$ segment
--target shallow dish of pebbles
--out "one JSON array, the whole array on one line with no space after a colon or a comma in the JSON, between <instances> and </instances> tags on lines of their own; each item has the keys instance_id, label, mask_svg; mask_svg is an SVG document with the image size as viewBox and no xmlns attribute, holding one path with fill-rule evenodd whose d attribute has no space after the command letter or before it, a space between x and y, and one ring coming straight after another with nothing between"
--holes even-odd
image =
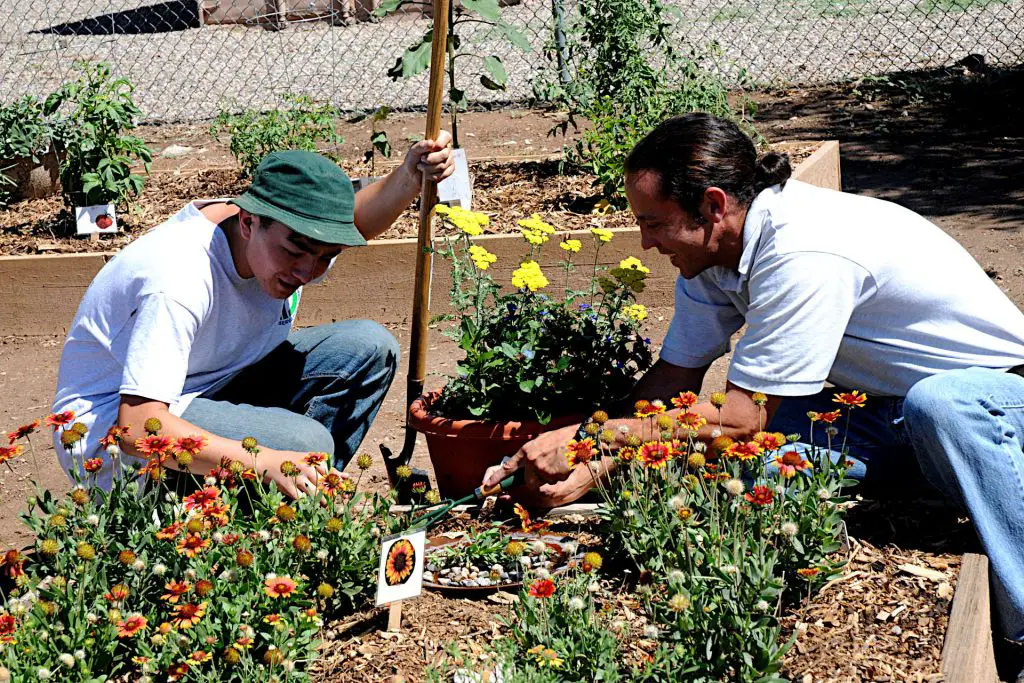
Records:
<instances>
[{"instance_id":1,"label":"shallow dish of pebbles","mask_svg":"<svg viewBox=\"0 0 1024 683\"><path fill-rule=\"evenodd\" d=\"M520 557L511 557L504 552L492 563L449 562L442 550L467 545L473 542L469 537L453 538L438 536L427 539L423 580L424 587L441 591L466 592L486 592L516 588L522 585L525 574L532 578L543 578L545 574L556 575L564 571L571 560L576 558L578 550L576 541L572 538L553 535L514 533L507 536L507 541L519 541L526 545L524 551Z\"/></svg>"}]
</instances>

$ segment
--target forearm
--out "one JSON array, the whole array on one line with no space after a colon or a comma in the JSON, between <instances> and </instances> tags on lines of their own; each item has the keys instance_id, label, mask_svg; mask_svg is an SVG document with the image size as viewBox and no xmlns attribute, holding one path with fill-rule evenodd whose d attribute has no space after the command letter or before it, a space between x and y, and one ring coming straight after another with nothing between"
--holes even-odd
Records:
<instances>
[{"instance_id":1,"label":"forearm","mask_svg":"<svg viewBox=\"0 0 1024 683\"><path fill-rule=\"evenodd\" d=\"M224 458L241 461L246 467L258 466L253 457L242 446L241 442L219 436L201 428L180 417L173 415L165 404L154 402L148 402L132 405L123 401L119 409L118 423L121 428L128 427L130 431L126 438L122 440L121 447L125 453L139 459L146 460L149 456L138 448L136 442L148 436L143 428L147 420L154 418L160 421L159 436L167 437L175 441L185 437L201 438L205 440L205 445L200 452L192 457L192 462L188 464L188 470L193 473L204 474L218 467ZM178 470L183 469L173 457L164 462L167 467Z\"/></svg>"},{"instance_id":2,"label":"forearm","mask_svg":"<svg viewBox=\"0 0 1024 683\"><path fill-rule=\"evenodd\" d=\"M674 423L679 414L686 412L696 413L706 420L706 424L697 430L697 440L708 441L719 435L727 436L737 441L748 440L758 431L764 429L767 419L765 412L753 403L747 394L739 390L732 390L727 393L725 403L720 410L709 402L698 403L686 409L668 408L664 414L670 416ZM656 439L661 430L657 426L657 416L650 418L624 417L611 419L604 427L619 433L623 425L628 429L627 433L640 435L644 439Z\"/></svg>"},{"instance_id":3,"label":"forearm","mask_svg":"<svg viewBox=\"0 0 1024 683\"><path fill-rule=\"evenodd\" d=\"M370 240L388 229L421 191L422 174L410 172L404 164L391 172L383 179L364 188L357 193L355 199L355 225L365 239Z\"/></svg>"}]
</instances>

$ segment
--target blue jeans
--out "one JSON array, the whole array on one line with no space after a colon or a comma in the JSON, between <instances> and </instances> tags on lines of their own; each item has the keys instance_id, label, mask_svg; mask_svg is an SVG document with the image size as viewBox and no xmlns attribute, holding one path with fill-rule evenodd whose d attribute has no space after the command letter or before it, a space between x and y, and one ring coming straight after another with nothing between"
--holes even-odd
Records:
<instances>
[{"instance_id":1,"label":"blue jeans","mask_svg":"<svg viewBox=\"0 0 1024 683\"><path fill-rule=\"evenodd\" d=\"M866 492L928 493L931 487L968 511L991 565L992 594L1006 638L1024 641L1024 377L996 370L975 368L939 373L914 385L905 398L869 397L866 407L854 410L846 447L856 462L849 475L863 481ZM835 389L828 389L815 396L784 400L769 426L773 431L807 434L807 410L829 411ZM823 427L816 423L814 443L824 446ZM845 420L836 423L841 441ZM841 445L833 441L835 452Z\"/></svg>"},{"instance_id":2,"label":"blue jeans","mask_svg":"<svg viewBox=\"0 0 1024 683\"><path fill-rule=\"evenodd\" d=\"M239 440L250 435L269 448L302 452L325 452L331 456L335 467L343 469L357 450L376 415L398 367L400 349L393 336L382 325L366 320L350 320L293 331L284 342L262 359L239 373L227 385L210 395L194 398L182 415L183 419L219 436Z\"/></svg>"}]
</instances>

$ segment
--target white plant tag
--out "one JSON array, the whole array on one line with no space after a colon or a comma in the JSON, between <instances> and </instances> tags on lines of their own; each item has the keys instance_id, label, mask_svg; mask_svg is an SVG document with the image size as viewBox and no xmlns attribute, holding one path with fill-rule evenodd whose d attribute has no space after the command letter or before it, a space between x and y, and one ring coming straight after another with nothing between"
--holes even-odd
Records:
<instances>
[{"instance_id":1,"label":"white plant tag","mask_svg":"<svg viewBox=\"0 0 1024 683\"><path fill-rule=\"evenodd\" d=\"M408 534L388 537L382 543L377 585L376 605L380 606L397 601L417 597L422 591L424 562L425 530Z\"/></svg>"},{"instance_id":2,"label":"white plant tag","mask_svg":"<svg viewBox=\"0 0 1024 683\"><path fill-rule=\"evenodd\" d=\"M455 169L452 175L440 182L437 187L439 202L451 205L456 205L467 210L472 210L472 188L469 173L468 162L465 148L461 148L452 150L452 156L454 160Z\"/></svg>"},{"instance_id":3,"label":"white plant tag","mask_svg":"<svg viewBox=\"0 0 1024 683\"><path fill-rule=\"evenodd\" d=\"M76 231L78 235L84 235L96 233L106 234L118 232L118 227L114 204L106 204L75 208L76 216Z\"/></svg>"}]
</instances>

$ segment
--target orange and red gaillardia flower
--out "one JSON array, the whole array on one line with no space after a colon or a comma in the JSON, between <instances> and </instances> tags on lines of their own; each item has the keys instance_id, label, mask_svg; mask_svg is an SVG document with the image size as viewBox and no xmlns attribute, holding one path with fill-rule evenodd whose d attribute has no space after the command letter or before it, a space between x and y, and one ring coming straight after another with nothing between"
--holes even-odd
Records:
<instances>
[{"instance_id":1,"label":"orange and red gaillardia flower","mask_svg":"<svg viewBox=\"0 0 1024 683\"><path fill-rule=\"evenodd\" d=\"M385 567L385 582L390 586L398 585L405 582L411 575L416 563L416 554L411 542L406 539L401 539L392 544L388 552Z\"/></svg>"},{"instance_id":2,"label":"orange and red gaillardia flower","mask_svg":"<svg viewBox=\"0 0 1024 683\"><path fill-rule=\"evenodd\" d=\"M174 627L181 629L188 629L196 625L202 618L205 615L208 603L204 602L199 604L187 603L182 604L175 607L170 622Z\"/></svg>"},{"instance_id":3,"label":"orange and red gaillardia flower","mask_svg":"<svg viewBox=\"0 0 1024 683\"><path fill-rule=\"evenodd\" d=\"M516 503L513 508L516 515L520 518L522 531L525 533L532 533L544 530L550 526L552 522L539 520L532 520L528 511L520 504Z\"/></svg>"},{"instance_id":4,"label":"orange and red gaillardia flower","mask_svg":"<svg viewBox=\"0 0 1024 683\"><path fill-rule=\"evenodd\" d=\"M207 486L184 498L185 510L190 511L197 508L204 509L210 505L219 502L220 490L214 486Z\"/></svg>"},{"instance_id":5,"label":"orange and red gaillardia flower","mask_svg":"<svg viewBox=\"0 0 1024 683\"><path fill-rule=\"evenodd\" d=\"M838 393L834 395L833 401L851 407L862 407L866 404L867 396L862 392L855 390L854 391Z\"/></svg>"},{"instance_id":6,"label":"orange and red gaillardia flower","mask_svg":"<svg viewBox=\"0 0 1024 683\"><path fill-rule=\"evenodd\" d=\"M819 572L820 574L820 569L815 567L810 567L806 568L801 568L796 570L798 575L808 579L815 577Z\"/></svg>"},{"instance_id":7,"label":"orange and red gaillardia flower","mask_svg":"<svg viewBox=\"0 0 1024 683\"><path fill-rule=\"evenodd\" d=\"M6 613L0 613L0 643L7 644L15 643L15 635L17 631L17 623L16 619L13 615Z\"/></svg>"},{"instance_id":8,"label":"orange and red gaillardia flower","mask_svg":"<svg viewBox=\"0 0 1024 683\"><path fill-rule=\"evenodd\" d=\"M168 591L162 597L162 599L171 603L175 603L179 601L180 596L186 593L191 589L191 585L186 582L176 580L172 580L165 585L165 589Z\"/></svg>"},{"instance_id":9,"label":"orange and red gaillardia flower","mask_svg":"<svg viewBox=\"0 0 1024 683\"><path fill-rule=\"evenodd\" d=\"M103 597L110 602L122 602L128 598L129 594L129 587L122 583L120 583L113 586Z\"/></svg>"},{"instance_id":10,"label":"orange and red gaillardia flower","mask_svg":"<svg viewBox=\"0 0 1024 683\"><path fill-rule=\"evenodd\" d=\"M70 410L51 414L45 418L45 423L53 428L53 431L55 432L61 427L72 423L75 418L75 412Z\"/></svg>"},{"instance_id":11,"label":"orange and red gaillardia flower","mask_svg":"<svg viewBox=\"0 0 1024 683\"><path fill-rule=\"evenodd\" d=\"M273 599L287 597L293 593L297 587L296 582L287 576L276 576L278 577L269 578L264 581L264 593Z\"/></svg>"},{"instance_id":12,"label":"orange and red gaillardia flower","mask_svg":"<svg viewBox=\"0 0 1024 683\"><path fill-rule=\"evenodd\" d=\"M115 445L119 445L122 440L129 432L129 426L121 427L116 425L109 428L106 436L100 439L100 444L105 448Z\"/></svg>"},{"instance_id":13,"label":"orange and red gaillardia flower","mask_svg":"<svg viewBox=\"0 0 1024 683\"><path fill-rule=\"evenodd\" d=\"M774 492L770 487L762 485L755 485L748 493L744 494L744 498L753 505L763 506L771 504L774 499Z\"/></svg>"},{"instance_id":14,"label":"orange and red gaillardia flower","mask_svg":"<svg viewBox=\"0 0 1024 683\"><path fill-rule=\"evenodd\" d=\"M578 465L588 463L597 455L597 451L594 440L590 438L586 438L579 441L574 439L569 441L566 450L566 459L570 469L575 469Z\"/></svg>"},{"instance_id":15,"label":"orange and red gaillardia flower","mask_svg":"<svg viewBox=\"0 0 1024 683\"><path fill-rule=\"evenodd\" d=\"M682 409L688 408L696 404L698 399L697 395L691 391L680 392L678 396L672 398L671 402L674 407Z\"/></svg>"},{"instance_id":16,"label":"orange and red gaillardia flower","mask_svg":"<svg viewBox=\"0 0 1024 683\"><path fill-rule=\"evenodd\" d=\"M146 617L139 614L132 614L126 619L117 623L119 638L131 637L137 634L146 628L148 621Z\"/></svg>"},{"instance_id":17,"label":"orange and red gaillardia flower","mask_svg":"<svg viewBox=\"0 0 1024 683\"><path fill-rule=\"evenodd\" d=\"M18 457L24 452L24 447L20 445L13 445L11 446L0 446L0 464L3 464L14 458Z\"/></svg>"},{"instance_id":18,"label":"orange and red gaillardia flower","mask_svg":"<svg viewBox=\"0 0 1024 683\"><path fill-rule=\"evenodd\" d=\"M841 410L839 409L832 411L815 413L817 421L821 421L828 424L834 423L841 415Z\"/></svg>"},{"instance_id":19,"label":"orange and red gaillardia flower","mask_svg":"<svg viewBox=\"0 0 1024 683\"><path fill-rule=\"evenodd\" d=\"M155 532L155 535L158 540L174 540L184 526L184 522L175 522L170 525L160 530Z\"/></svg>"},{"instance_id":20,"label":"orange and red gaillardia flower","mask_svg":"<svg viewBox=\"0 0 1024 683\"><path fill-rule=\"evenodd\" d=\"M177 543L178 554L182 554L189 558L193 558L207 549L210 545L211 541L197 534L189 533Z\"/></svg>"},{"instance_id":21,"label":"orange and red gaillardia flower","mask_svg":"<svg viewBox=\"0 0 1024 683\"><path fill-rule=\"evenodd\" d=\"M740 461L750 461L755 459L761 455L763 451L762 445L753 440L748 442L737 442L732 444L726 448L723 454L724 456L734 458Z\"/></svg>"},{"instance_id":22,"label":"orange and red gaillardia flower","mask_svg":"<svg viewBox=\"0 0 1024 683\"><path fill-rule=\"evenodd\" d=\"M697 413L690 411L686 411L677 415L676 422L681 426L690 431L696 431L707 424L707 421L705 417Z\"/></svg>"},{"instance_id":23,"label":"orange and red gaillardia flower","mask_svg":"<svg viewBox=\"0 0 1024 683\"><path fill-rule=\"evenodd\" d=\"M656 416L665 412L666 410L666 406L659 402L638 402L638 404L635 408L635 417L639 419Z\"/></svg>"},{"instance_id":24,"label":"orange and red gaillardia flower","mask_svg":"<svg viewBox=\"0 0 1024 683\"><path fill-rule=\"evenodd\" d=\"M801 471L812 469L812 464L799 453L795 451L787 451L786 453L779 455L774 458L774 462L778 468L780 475L785 478L791 478Z\"/></svg>"},{"instance_id":25,"label":"orange and red gaillardia flower","mask_svg":"<svg viewBox=\"0 0 1024 683\"><path fill-rule=\"evenodd\" d=\"M103 458L91 458L84 461L83 466L86 472L91 473L95 473L101 470L103 466Z\"/></svg>"},{"instance_id":26,"label":"orange and red gaillardia flower","mask_svg":"<svg viewBox=\"0 0 1024 683\"><path fill-rule=\"evenodd\" d=\"M181 680L188 675L190 668L189 664L186 662L180 662L170 666L167 672L168 676L168 681L175 682Z\"/></svg>"},{"instance_id":27,"label":"orange and red gaillardia flower","mask_svg":"<svg viewBox=\"0 0 1024 683\"><path fill-rule=\"evenodd\" d=\"M336 472L330 472L317 482L317 487L326 497L332 497L343 490L343 485L344 479Z\"/></svg>"},{"instance_id":28,"label":"orange and red gaillardia flower","mask_svg":"<svg viewBox=\"0 0 1024 683\"><path fill-rule=\"evenodd\" d=\"M769 452L777 450L787 443L786 435L777 432L773 433L761 431L754 434L753 441L760 445L764 450Z\"/></svg>"},{"instance_id":29,"label":"orange and red gaillardia flower","mask_svg":"<svg viewBox=\"0 0 1024 683\"><path fill-rule=\"evenodd\" d=\"M205 436L199 435L192 435L177 439L174 445L174 449L178 452L183 452L188 453L193 456L198 456L207 445L207 440Z\"/></svg>"},{"instance_id":30,"label":"orange and red gaillardia flower","mask_svg":"<svg viewBox=\"0 0 1024 683\"><path fill-rule=\"evenodd\" d=\"M319 464L325 463L328 457L326 453L320 452L312 452L303 457L303 462L309 466L314 467Z\"/></svg>"},{"instance_id":31,"label":"orange and red gaillardia flower","mask_svg":"<svg viewBox=\"0 0 1024 683\"><path fill-rule=\"evenodd\" d=\"M537 579L529 586L529 594L531 597L544 599L552 597L555 592L555 583L550 579Z\"/></svg>"},{"instance_id":32,"label":"orange and red gaillardia flower","mask_svg":"<svg viewBox=\"0 0 1024 683\"><path fill-rule=\"evenodd\" d=\"M135 440L135 448L141 453L147 456L166 453L171 449L174 444L174 440L168 436L151 435Z\"/></svg>"},{"instance_id":33,"label":"orange and red gaillardia flower","mask_svg":"<svg viewBox=\"0 0 1024 683\"><path fill-rule=\"evenodd\" d=\"M661 442L650 441L645 443L640 447L637 458L641 462L648 468L659 469L665 466L673 456L672 448L668 444Z\"/></svg>"},{"instance_id":34,"label":"orange and red gaillardia flower","mask_svg":"<svg viewBox=\"0 0 1024 683\"><path fill-rule=\"evenodd\" d=\"M0 558L0 574L12 580L16 580L20 577L25 575L24 568L25 557L18 550L12 549L5 552Z\"/></svg>"},{"instance_id":35,"label":"orange and red gaillardia flower","mask_svg":"<svg viewBox=\"0 0 1024 683\"><path fill-rule=\"evenodd\" d=\"M41 425L41 420L38 419L28 424L20 426L16 429L8 434L9 444L12 444L17 440L24 438L38 430Z\"/></svg>"}]
</instances>

